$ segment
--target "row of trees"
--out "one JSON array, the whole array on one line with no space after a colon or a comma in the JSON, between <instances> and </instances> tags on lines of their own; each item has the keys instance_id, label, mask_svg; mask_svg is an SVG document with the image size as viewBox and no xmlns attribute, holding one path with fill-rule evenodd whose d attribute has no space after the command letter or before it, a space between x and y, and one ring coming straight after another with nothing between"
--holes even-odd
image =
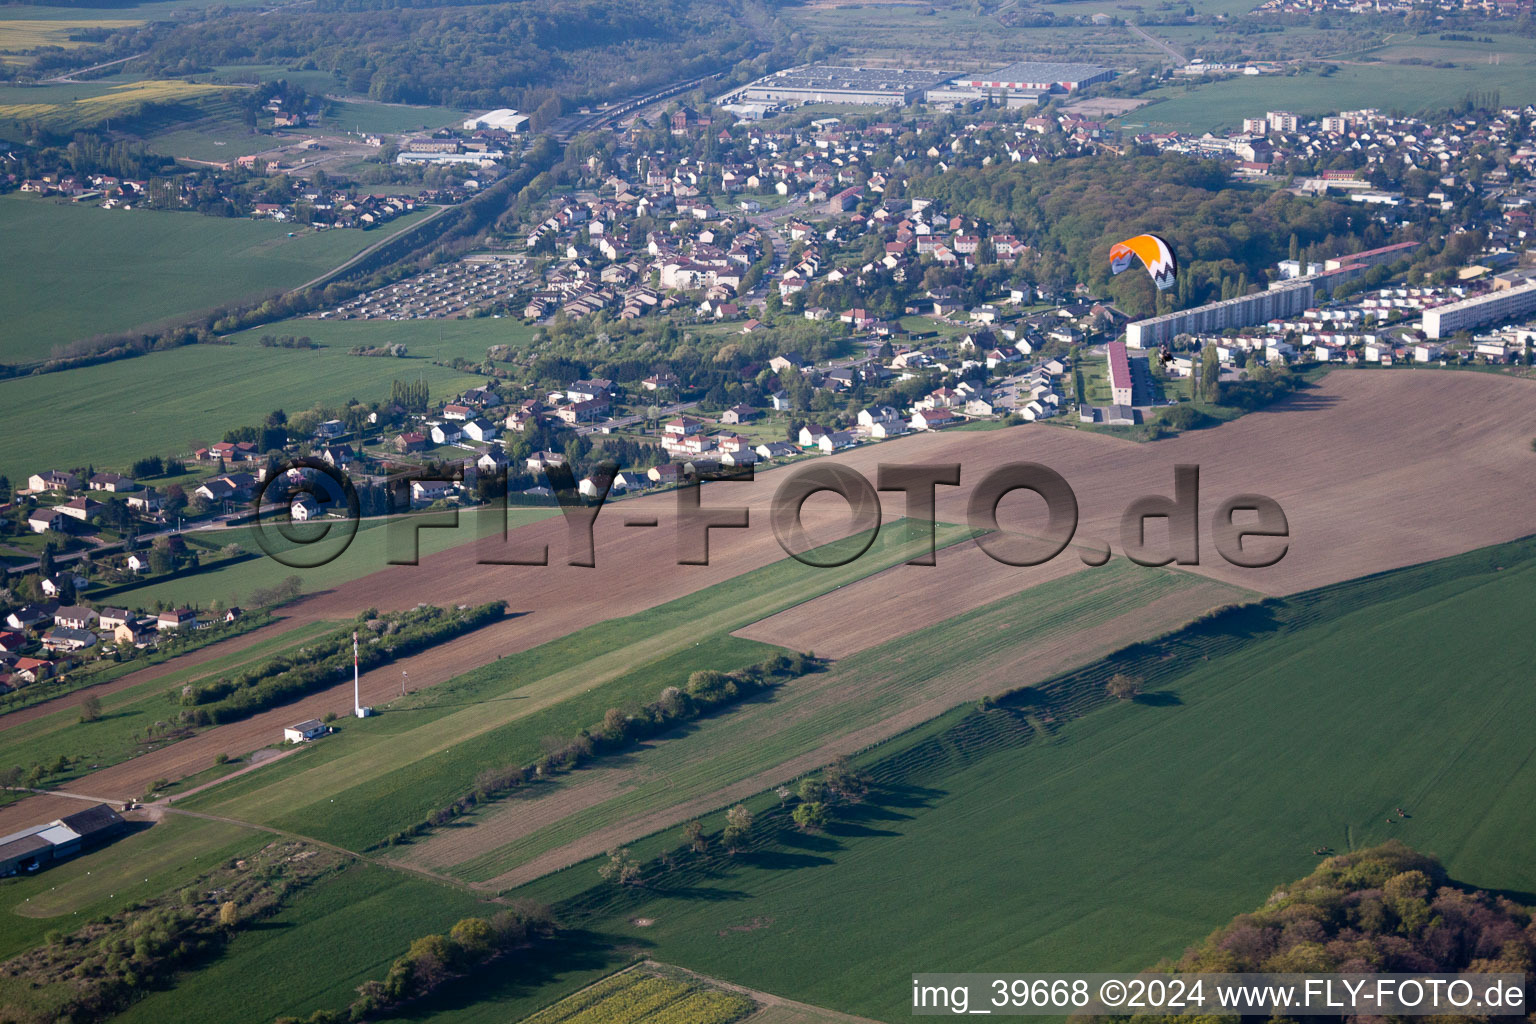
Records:
<instances>
[{"instance_id":1,"label":"row of trees","mask_svg":"<svg viewBox=\"0 0 1536 1024\"><path fill-rule=\"evenodd\" d=\"M534 780L573 770L595 757L610 754L780 684L784 680L816 670L820 663L810 654L780 655L733 672L702 670L690 674L685 687L667 686L656 699L632 711L611 707L600 721L567 738L551 737L543 741L544 754L531 763L511 764L487 769L477 774L473 788L451 803L432 812L425 821L395 834L386 842L392 846L450 822L484 802L500 798Z\"/></svg>"}]
</instances>

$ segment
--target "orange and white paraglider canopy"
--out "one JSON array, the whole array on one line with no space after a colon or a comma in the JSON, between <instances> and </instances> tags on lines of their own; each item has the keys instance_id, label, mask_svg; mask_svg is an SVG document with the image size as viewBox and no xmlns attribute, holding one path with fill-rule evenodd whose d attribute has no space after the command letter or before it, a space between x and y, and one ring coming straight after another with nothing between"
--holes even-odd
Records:
<instances>
[{"instance_id":1,"label":"orange and white paraglider canopy","mask_svg":"<svg viewBox=\"0 0 1536 1024\"><path fill-rule=\"evenodd\" d=\"M1177 272L1177 262L1171 248L1162 237L1152 234L1144 234L1116 243L1110 251L1112 273L1118 275L1130 265L1133 257L1139 258L1152 278L1158 290L1166 290L1174 285Z\"/></svg>"}]
</instances>

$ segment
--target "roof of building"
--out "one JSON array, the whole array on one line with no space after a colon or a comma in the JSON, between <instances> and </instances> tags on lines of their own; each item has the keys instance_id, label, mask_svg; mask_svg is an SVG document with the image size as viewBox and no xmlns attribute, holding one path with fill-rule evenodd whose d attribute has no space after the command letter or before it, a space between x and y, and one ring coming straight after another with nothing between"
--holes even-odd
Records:
<instances>
[{"instance_id":1,"label":"roof of building","mask_svg":"<svg viewBox=\"0 0 1536 1024\"><path fill-rule=\"evenodd\" d=\"M1111 387L1115 389L1130 389L1133 385L1125 344L1120 342L1112 342L1107 347L1109 374Z\"/></svg>"},{"instance_id":2,"label":"roof of building","mask_svg":"<svg viewBox=\"0 0 1536 1024\"><path fill-rule=\"evenodd\" d=\"M103 803L63 817L58 822L86 838L102 832L119 829L126 824L125 819L108 805Z\"/></svg>"}]
</instances>

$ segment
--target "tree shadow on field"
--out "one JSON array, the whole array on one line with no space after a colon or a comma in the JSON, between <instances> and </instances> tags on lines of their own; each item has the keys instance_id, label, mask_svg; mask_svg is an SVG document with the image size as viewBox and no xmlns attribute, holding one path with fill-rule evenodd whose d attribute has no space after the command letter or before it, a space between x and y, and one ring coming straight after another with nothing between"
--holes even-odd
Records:
<instances>
[{"instance_id":1,"label":"tree shadow on field","mask_svg":"<svg viewBox=\"0 0 1536 1024\"><path fill-rule=\"evenodd\" d=\"M886 829L878 829L854 822L842 821L834 821L827 825L826 832L830 835L846 838L889 837L898 837L901 833Z\"/></svg>"},{"instance_id":2,"label":"tree shadow on field","mask_svg":"<svg viewBox=\"0 0 1536 1024\"><path fill-rule=\"evenodd\" d=\"M872 808L879 808L893 818L903 819L911 816L897 814L890 809L897 808L916 811L929 808L948 794L946 790L912 784L883 784L874 792L863 806Z\"/></svg>"},{"instance_id":3,"label":"tree shadow on field","mask_svg":"<svg viewBox=\"0 0 1536 1024\"><path fill-rule=\"evenodd\" d=\"M786 829L775 838L782 845L811 852L831 854L842 850L841 844L825 835L800 831L796 829Z\"/></svg>"},{"instance_id":4,"label":"tree shadow on field","mask_svg":"<svg viewBox=\"0 0 1536 1024\"><path fill-rule=\"evenodd\" d=\"M838 807L835 816L826 829L829 835L847 838L860 837L893 837L902 834L892 829L875 827L876 823L911 820L912 815L898 814L867 802Z\"/></svg>"},{"instance_id":5,"label":"tree shadow on field","mask_svg":"<svg viewBox=\"0 0 1536 1024\"><path fill-rule=\"evenodd\" d=\"M697 885L667 885L664 880L660 883L647 883L645 890L652 895L665 898L701 902L734 902L749 899L750 895L743 890ZM742 860L744 856L738 856L737 860Z\"/></svg>"},{"instance_id":6,"label":"tree shadow on field","mask_svg":"<svg viewBox=\"0 0 1536 1024\"><path fill-rule=\"evenodd\" d=\"M761 850L739 853L736 860L745 865L769 871L785 871L829 865L835 863L831 858L778 850Z\"/></svg>"},{"instance_id":7,"label":"tree shadow on field","mask_svg":"<svg viewBox=\"0 0 1536 1024\"><path fill-rule=\"evenodd\" d=\"M505 1001L531 995L549 986L566 985L557 997L563 997L569 989L585 984L593 973L617 968L630 959L633 951L650 949L653 944L640 937L611 935L583 929L563 929L558 933L509 961L499 962L490 969L477 970L444 986L429 997L392 1014L390 1019L398 1021L430 1021L452 1011L466 1010L480 1003Z\"/></svg>"},{"instance_id":8,"label":"tree shadow on field","mask_svg":"<svg viewBox=\"0 0 1536 1024\"><path fill-rule=\"evenodd\" d=\"M1133 698L1133 702L1140 705L1151 707L1168 707L1181 706L1185 704L1176 692L1168 691L1157 691L1155 692L1139 694Z\"/></svg>"}]
</instances>

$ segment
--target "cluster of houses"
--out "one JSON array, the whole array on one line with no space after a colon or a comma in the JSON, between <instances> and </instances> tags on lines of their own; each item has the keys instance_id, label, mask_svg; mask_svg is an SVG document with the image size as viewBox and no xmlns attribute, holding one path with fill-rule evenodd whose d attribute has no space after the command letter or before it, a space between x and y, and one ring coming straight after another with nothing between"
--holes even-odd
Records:
<instances>
[{"instance_id":1,"label":"cluster of houses","mask_svg":"<svg viewBox=\"0 0 1536 1024\"><path fill-rule=\"evenodd\" d=\"M522 229L522 252L482 254L349 302L322 315L397 318L502 314L538 320L560 313L576 318L601 312L623 320L660 312L742 322L744 331L756 328L745 292L769 235L781 261L763 283L814 319L832 315L814 304L818 285L866 284L880 274L898 283L917 280L931 265L969 271L984 261L1011 262L1029 251L1026 241L920 197L887 198L888 187L907 172L1014 163L1038 163L1089 152L1170 151L1228 160L1241 176L1298 175L1297 191L1333 192L1371 207L1376 218L1395 227L1402 207L1422 204L1450 211L1474 198L1495 203L1499 222L1485 226L1494 244L1518 244L1529 237L1534 198L1529 174L1536 156L1536 107L1436 122L1366 110L1308 119L1279 109L1244 121L1243 129L1223 136L1165 132L1134 135L1067 109L958 123L921 116L852 126L830 117L803 126L693 121L672 130L708 144L709 160L685 147L676 154L649 149L644 121L621 134L619 150L591 168L600 185L556 198ZM1432 186L1405 195L1395 178L1413 167L1431 174ZM1490 147L1508 152L1507 164L1487 171L1465 164ZM940 295L931 312L941 316L957 311ZM793 202L792 216L763 211ZM1356 167L1333 168L1341 155ZM1025 288L1019 302L1036 298Z\"/></svg>"},{"instance_id":2,"label":"cluster of houses","mask_svg":"<svg viewBox=\"0 0 1536 1024\"><path fill-rule=\"evenodd\" d=\"M57 677L70 657L124 645L140 649L153 648L165 634L184 633L218 622L234 622L242 612L236 607L209 618L187 607L151 612L105 606L94 608L79 604L63 605L52 599L14 607L0 621L0 694ZM50 578L44 582L58 589L58 581ZM86 580L73 581L84 587Z\"/></svg>"},{"instance_id":3,"label":"cluster of houses","mask_svg":"<svg viewBox=\"0 0 1536 1024\"><path fill-rule=\"evenodd\" d=\"M1498 212L1490 222L1477 224L1493 245L1514 246L1530 239L1536 194L1536 105L1438 120L1364 109L1311 118L1276 109L1244 119L1241 129L1222 135L1169 132L1137 134L1132 141L1139 146L1229 160L1238 174L1256 177L1287 175L1298 179L1293 187L1298 193L1331 194L1378 210L1375 218L1393 226L1403 217L1403 208L1421 207L1447 212L1487 204ZM1406 190L1400 178L1414 170L1423 172L1423 186ZM1482 161L1490 151L1503 153L1498 166L1485 168ZM1354 166L1336 168L1341 159Z\"/></svg>"},{"instance_id":4,"label":"cluster of houses","mask_svg":"<svg viewBox=\"0 0 1536 1024\"><path fill-rule=\"evenodd\" d=\"M61 171L23 180L18 189L24 193L62 198L81 203L95 203L105 209L182 209L207 201L204 185L211 179L222 196L234 203L237 209L255 218L320 227L371 229L442 198L424 193L416 197L359 191L342 187L318 187L300 178L291 179L291 193L280 201L247 199L238 180L221 178L212 172L207 176L176 175L147 181L102 174L79 175ZM277 171L261 156L238 157L234 165L260 173Z\"/></svg>"},{"instance_id":5,"label":"cluster of houses","mask_svg":"<svg viewBox=\"0 0 1536 1024\"><path fill-rule=\"evenodd\" d=\"M1264 13L1319 15L1324 14L1408 14L1420 11L1428 11L1440 16L1468 16L1480 19L1493 18L1517 19L1531 14L1535 0L1432 0L1428 3L1418 0L1265 0L1255 11Z\"/></svg>"}]
</instances>

